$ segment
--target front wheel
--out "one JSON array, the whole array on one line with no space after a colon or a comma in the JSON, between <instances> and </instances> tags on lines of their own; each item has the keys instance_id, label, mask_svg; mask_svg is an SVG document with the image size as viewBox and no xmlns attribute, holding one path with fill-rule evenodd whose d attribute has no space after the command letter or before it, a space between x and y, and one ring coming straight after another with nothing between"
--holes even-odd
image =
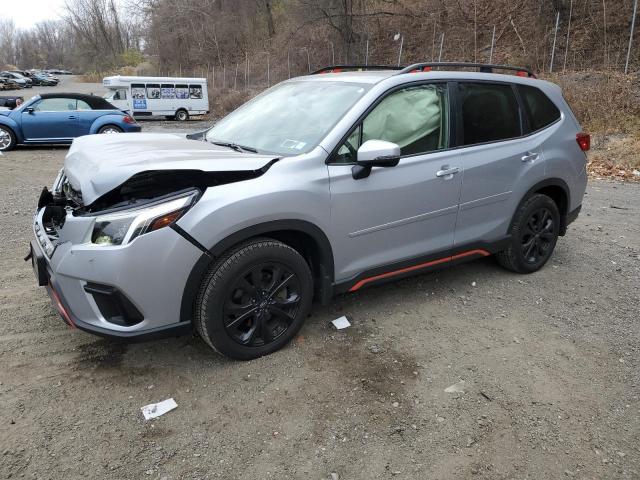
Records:
<instances>
[{"instance_id":1,"label":"front wheel","mask_svg":"<svg viewBox=\"0 0 640 480\"><path fill-rule=\"evenodd\" d=\"M310 310L313 292L313 279L307 262L296 250L281 242L266 238L260 238L243 243L232 249L214 264L205 277L196 300L195 327L202 338L215 350L234 359L247 360L266 355L280 349L297 334Z\"/></svg>"},{"instance_id":2,"label":"front wheel","mask_svg":"<svg viewBox=\"0 0 640 480\"><path fill-rule=\"evenodd\" d=\"M518 273L532 273L543 267L551 256L555 247L559 235L560 217L558 207L550 197L542 194L534 194L521 205L515 215L509 232L511 237L509 246L503 251L497 254L498 262L504 267Z\"/></svg>"},{"instance_id":3,"label":"front wheel","mask_svg":"<svg viewBox=\"0 0 640 480\"><path fill-rule=\"evenodd\" d=\"M7 127L0 125L0 151L8 151L14 148L16 144L16 139L15 135L11 129Z\"/></svg>"},{"instance_id":4,"label":"front wheel","mask_svg":"<svg viewBox=\"0 0 640 480\"><path fill-rule=\"evenodd\" d=\"M108 125L101 127L98 132L98 134L110 134L120 133L124 132L118 127L114 125Z\"/></svg>"}]
</instances>

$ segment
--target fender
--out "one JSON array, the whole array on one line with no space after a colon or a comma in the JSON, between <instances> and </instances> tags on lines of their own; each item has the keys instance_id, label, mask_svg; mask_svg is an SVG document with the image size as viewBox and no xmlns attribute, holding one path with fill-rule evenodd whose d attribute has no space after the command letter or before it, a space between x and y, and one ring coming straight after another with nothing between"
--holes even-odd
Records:
<instances>
[{"instance_id":1,"label":"fender","mask_svg":"<svg viewBox=\"0 0 640 480\"><path fill-rule=\"evenodd\" d=\"M334 261L331 245L325 233L317 226L310 222L302 220L275 220L254 225L243 229L231 234L210 248L204 247L185 232L180 232L181 229L173 229L204 252L193 267L191 271L184 289L181 306L180 321L190 321L192 317L194 304L203 276L210 266L228 249L241 242L257 236L268 236L273 235L277 238L279 233L287 232L302 233L314 240L313 247L318 255L315 276L317 297L322 304L328 303L333 295Z\"/></svg>"},{"instance_id":2,"label":"fender","mask_svg":"<svg viewBox=\"0 0 640 480\"><path fill-rule=\"evenodd\" d=\"M100 128L106 125L114 125L119 126L122 121L123 115L113 114L106 114L108 115L103 115L95 119L90 128L89 134L96 134Z\"/></svg>"},{"instance_id":3,"label":"fender","mask_svg":"<svg viewBox=\"0 0 640 480\"><path fill-rule=\"evenodd\" d=\"M12 130L16 137L16 141L18 144L23 143L24 139L20 125L12 117L15 112L15 110L8 115L0 115L0 124L8 127Z\"/></svg>"},{"instance_id":4,"label":"fender","mask_svg":"<svg viewBox=\"0 0 640 480\"><path fill-rule=\"evenodd\" d=\"M513 224L513 218L520 207L524 202L527 199L534 193L548 187L560 187L564 193L566 201L564 205L558 205L558 207L561 219L560 231L560 235L565 235L568 223L567 217L569 213L568 209L571 204L570 190L566 182L560 178L550 178L541 181L532 186L523 197L518 204L514 212L512 212L512 220L509 225L509 232Z\"/></svg>"}]
</instances>

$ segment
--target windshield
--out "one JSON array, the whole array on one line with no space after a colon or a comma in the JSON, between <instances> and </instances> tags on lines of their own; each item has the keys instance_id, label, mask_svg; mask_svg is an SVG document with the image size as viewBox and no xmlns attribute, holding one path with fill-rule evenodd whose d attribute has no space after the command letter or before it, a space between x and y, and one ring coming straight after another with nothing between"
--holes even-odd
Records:
<instances>
[{"instance_id":1,"label":"windshield","mask_svg":"<svg viewBox=\"0 0 640 480\"><path fill-rule=\"evenodd\" d=\"M321 81L296 81L279 84L265 92L225 117L205 134L207 141L230 143L280 155L296 155L308 152L315 148L329 131L368 89L371 85L341 82Z\"/></svg>"}]
</instances>

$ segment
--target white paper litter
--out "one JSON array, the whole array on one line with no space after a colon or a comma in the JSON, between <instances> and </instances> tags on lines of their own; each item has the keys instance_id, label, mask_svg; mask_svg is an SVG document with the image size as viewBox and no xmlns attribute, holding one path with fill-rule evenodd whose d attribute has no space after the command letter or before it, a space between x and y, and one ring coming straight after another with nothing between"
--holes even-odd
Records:
<instances>
[{"instance_id":1,"label":"white paper litter","mask_svg":"<svg viewBox=\"0 0 640 480\"><path fill-rule=\"evenodd\" d=\"M347 316L343 316L339 318L332 321L332 323L337 330L343 329L352 326L346 317Z\"/></svg>"},{"instance_id":2,"label":"white paper litter","mask_svg":"<svg viewBox=\"0 0 640 480\"><path fill-rule=\"evenodd\" d=\"M447 393L464 393L465 382L466 381L462 380L448 387L444 390Z\"/></svg>"},{"instance_id":3,"label":"white paper litter","mask_svg":"<svg viewBox=\"0 0 640 480\"><path fill-rule=\"evenodd\" d=\"M141 407L141 410L146 420L152 419L160 416L176 408L177 408L177 404L173 398L169 398L169 399L156 403L151 404Z\"/></svg>"}]
</instances>

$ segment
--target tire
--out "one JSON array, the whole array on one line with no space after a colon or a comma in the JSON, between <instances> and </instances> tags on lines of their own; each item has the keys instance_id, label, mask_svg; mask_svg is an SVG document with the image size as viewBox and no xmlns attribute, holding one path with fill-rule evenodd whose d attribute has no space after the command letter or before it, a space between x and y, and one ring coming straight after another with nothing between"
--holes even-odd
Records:
<instances>
[{"instance_id":1,"label":"tire","mask_svg":"<svg viewBox=\"0 0 640 480\"><path fill-rule=\"evenodd\" d=\"M99 129L97 133L100 134L107 134L122 133L123 131L121 128L114 125L105 125Z\"/></svg>"},{"instance_id":2,"label":"tire","mask_svg":"<svg viewBox=\"0 0 640 480\"><path fill-rule=\"evenodd\" d=\"M258 238L237 245L218 259L205 276L196 299L194 321L196 329L205 342L219 353L237 360L249 360L269 354L283 347L298 333L311 308L313 289L313 278L307 262L297 251L281 242L267 238Z\"/></svg>"},{"instance_id":3,"label":"tire","mask_svg":"<svg viewBox=\"0 0 640 480\"><path fill-rule=\"evenodd\" d=\"M16 143L16 137L13 131L8 127L0 125L0 151L7 151L11 150L15 147Z\"/></svg>"},{"instance_id":4,"label":"tire","mask_svg":"<svg viewBox=\"0 0 640 480\"><path fill-rule=\"evenodd\" d=\"M188 121L189 119L189 113L185 110L181 110L183 109L176 111L175 118L175 120L180 121Z\"/></svg>"},{"instance_id":5,"label":"tire","mask_svg":"<svg viewBox=\"0 0 640 480\"><path fill-rule=\"evenodd\" d=\"M521 204L515 215L509 231L511 238L508 248L497 254L497 260L501 266L517 273L533 273L543 267L551 256L558 239L560 224L560 214L557 206L551 198L542 194L534 194Z\"/></svg>"}]
</instances>

